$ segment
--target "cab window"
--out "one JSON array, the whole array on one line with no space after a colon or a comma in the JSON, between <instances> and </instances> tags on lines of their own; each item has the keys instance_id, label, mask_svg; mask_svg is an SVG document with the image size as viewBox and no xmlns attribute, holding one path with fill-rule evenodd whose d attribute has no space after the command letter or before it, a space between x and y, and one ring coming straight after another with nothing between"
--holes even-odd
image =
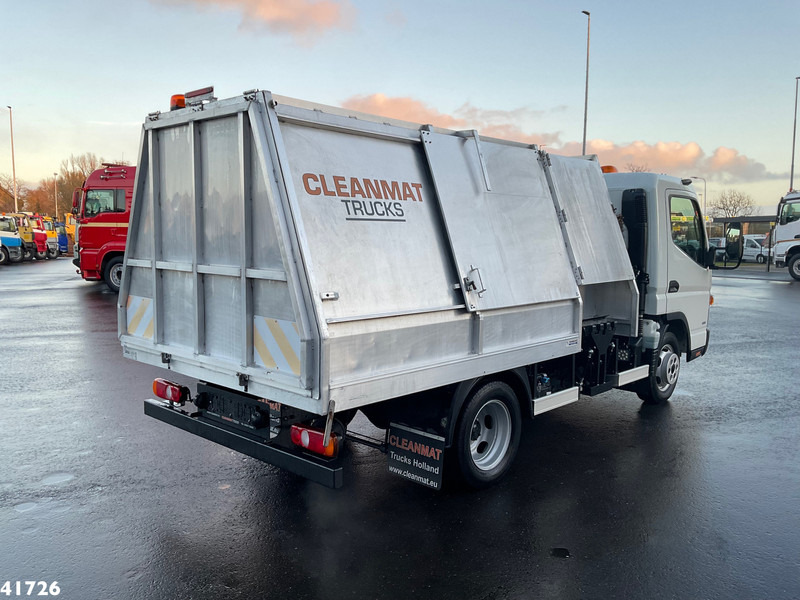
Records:
<instances>
[{"instance_id":1,"label":"cab window","mask_svg":"<svg viewBox=\"0 0 800 600\"><path fill-rule=\"evenodd\" d=\"M680 196L671 196L670 201L671 223L671 231L673 243L695 262L702 266L703 264L705 244L704 231L701 215L697 203L691 198Z\"/></svg>"},{"instance_id":2,"label":"cab window","mask_svg":"<svg viewBox=\"0 0 800 600\"><path fill-rule=\"evenodd\" d=\"M125 212L125 191L121 189L116 190L112 189L102 190L95 189L87 191L86 196L84 215L89 218L105 212Z\"/></svg>"},{"instance_id":3,"label":"cab window","mask_svg":"<svg viewBox=\"0 0 800 600\"><path fill-rule=\"evenodd\" d=\"M780 217L780 224L787 224L796 221L800 218L800 204L796 203L788 203L783 206Z\"/></svg>"}]
</instances>

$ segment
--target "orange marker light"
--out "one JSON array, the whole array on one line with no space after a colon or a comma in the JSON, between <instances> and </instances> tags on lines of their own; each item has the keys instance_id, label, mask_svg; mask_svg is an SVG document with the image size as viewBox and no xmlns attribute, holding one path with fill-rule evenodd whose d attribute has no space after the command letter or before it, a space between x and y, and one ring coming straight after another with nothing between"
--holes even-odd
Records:
<instances>
[{"instance_id":1,"label":"orange marker light","mask_svg":"<svg viewBox=\"0 0 800 600\"><path fill-rule=\"evenodd\" d=\"M174 110L178 109L185 108L185 94L176 94L171 96L170 106L170 110Z\"/></svg>"}]
</instances>

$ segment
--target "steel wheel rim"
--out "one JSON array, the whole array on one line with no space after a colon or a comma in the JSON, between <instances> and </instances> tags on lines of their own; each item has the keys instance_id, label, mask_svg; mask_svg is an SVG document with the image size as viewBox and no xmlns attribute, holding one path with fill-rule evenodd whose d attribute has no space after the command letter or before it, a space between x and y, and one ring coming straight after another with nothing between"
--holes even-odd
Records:
<instances>
[{"instance_id":1,"label":"steel wheel rim","mask_svg":"<svg viewBox=\"0 0 800 600\"><path fill-rule=\"evenodd\" d=\"M796 277L800 277L800 260L795 260L791 265L791 266L792 271Z\"/></svg>"},{"instance_id":2,"label":"steel wheel rim","mask_svg":"<svg viewBox=\"0 0 800 600\"><path fill-rule=\"evenodd\" d=\"M121 264L112 268L110 272L110 278L115 286L120 287L121 285L122 270L123 268Z\"/></svg>"},{"instance_id":3,"label":"steel wheel rim","mask_svg":"<svg viewBox=\"0 0 800 600\"><path fill-rule=\"evenodd\" d=\"M659 390L663 392L675 385L678 379L680 367L680 358L670 345L665 345L660 352L660 361L659 366L656 372L657 386Z\"/></svg>"},{"instance_id":4,"label":"steel wheel rim","mask_svg":"<svg viewBox=\"0 0 800 600\"><path fill-rule=\"evenodd\" d=\"M511 443L512 433L512 426L510 413L504 402L494 399L483 405L475 417L470 430L470 450L473 463L479 470L489 471L498 466L506 455Z\"/></svg>"}]
</instances>

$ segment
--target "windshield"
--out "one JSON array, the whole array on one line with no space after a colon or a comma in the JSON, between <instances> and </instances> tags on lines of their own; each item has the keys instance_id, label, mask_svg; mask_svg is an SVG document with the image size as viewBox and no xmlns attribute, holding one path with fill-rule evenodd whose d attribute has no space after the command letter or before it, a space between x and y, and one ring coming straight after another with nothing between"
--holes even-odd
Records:
<instances>
[{"instance_id":1,"label":"windshield","mask_svg":"<svg viewBox=\"0 0 800 600\"><path fill-rule=\"evenodd\" d=\"M52 222L50 221L44 221L44 225L46 230L49 231L54 231L54 226Z\"/></svg>"},{"instance_id":2,"label":"windshield","mask_svg":"<svg viewBox=\"0 0 800 600\"><path fill-rule=\"evenodd\" d=\"M66 230L64 226L62 225L58 225L60 226L56 226L56 231L58 234L62 234L66 235Z\"/></svg>"},{"instance_id":3,"label":"windshield","mask_svg":"<svg viewBox=\"0 0 800 600\"><path fill-rule=\"evenodd\" d=\"M788 202L782 206L779 220L781 224L791 223L800 219L800 202Z\"/></svg>"},{"instance_id":4,"label":"windshield","mask_svg":"<svg viewBox=\"0 0 800 600\"><path fill-rule=\"evenodd\" d=\"M124 212L126 208L124 190L106 189L94 189L86 191L84 210L84 216L90 218L105 212Z\"/></svg>"},{"instance_id":5,"label":"windshield","mask_svg":"<svg viewBox=\"0 0 800 600\"><path fill-rule=\"evenodd\" d=\"M9 232L16 232L16 227L12 219L0 219L0 231Z\"/></svg>"}]
</instances>

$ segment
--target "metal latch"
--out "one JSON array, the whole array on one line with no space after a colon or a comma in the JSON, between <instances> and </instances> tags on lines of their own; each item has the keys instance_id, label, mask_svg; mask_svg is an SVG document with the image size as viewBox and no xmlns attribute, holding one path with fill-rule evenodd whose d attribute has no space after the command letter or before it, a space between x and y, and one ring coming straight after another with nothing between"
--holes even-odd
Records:
<instances>
[{"instance_id":1,"label":"metal latch","mask_svg":"<svg viewBox=\"0 0 800 600\"><path fill-rule=\"evenodd\" d=\"M476 292L480 298L487 291L482 282L482 279L479 268L473 265L470 265L470 270L463 280L464 284L464 289L468 292Z\"/></svg>"},{"instance_id":2,"label":"metal latch","mask_svg":"<svg viewBox=\"0 0 800 600\"><path fill-rule=\"evenodd\" d=\"M248 391L249 375L242 373L237 373L238 380L238 384L239 386L244 388L245 393L246 392Z\"/></svg>"}]
</instances>

